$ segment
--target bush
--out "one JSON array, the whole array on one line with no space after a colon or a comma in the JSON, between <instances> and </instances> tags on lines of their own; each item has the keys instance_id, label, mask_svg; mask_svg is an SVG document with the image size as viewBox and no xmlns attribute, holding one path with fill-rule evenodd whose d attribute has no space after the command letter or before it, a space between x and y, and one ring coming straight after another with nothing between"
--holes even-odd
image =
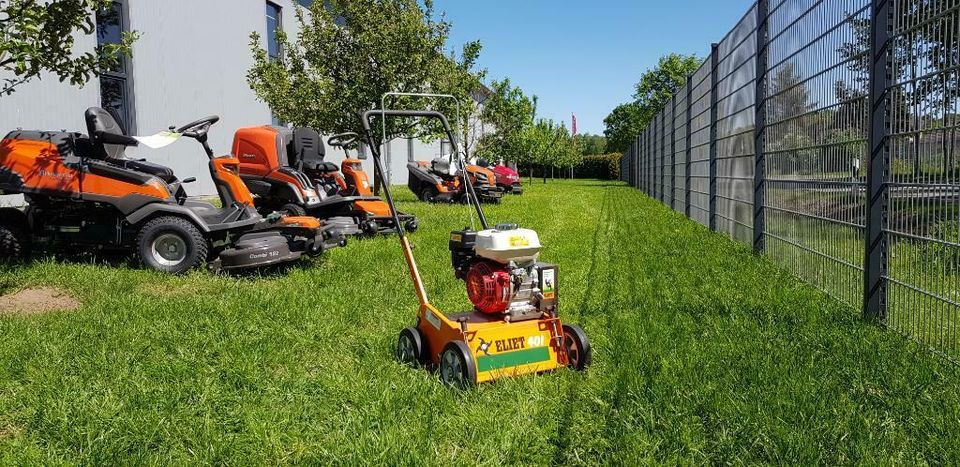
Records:
<instances>
[{"instance_id":1,"label":"bush","mask_svg":"<svg viewBox=\"0 0 960 467\"><path fill-rule=\"evenodd\" d=\"M618 153L612 153L610 154L585 156L575 170L575 174L577 178L592 178L608 180L620 180L620 163L622 154Z\"/></svg>"}]
</instances>

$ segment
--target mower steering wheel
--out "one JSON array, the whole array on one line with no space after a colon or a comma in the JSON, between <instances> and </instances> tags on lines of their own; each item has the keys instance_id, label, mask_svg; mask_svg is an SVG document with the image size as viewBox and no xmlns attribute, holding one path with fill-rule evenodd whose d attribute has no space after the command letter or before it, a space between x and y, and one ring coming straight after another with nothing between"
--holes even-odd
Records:
<instances>
[{"instance_id":1,"label":"mower steering wheel","mask_svg":"<svg viewBox=\"0 0 960 467\"><path fill-rule=\"evenodd\" d=\"M357 140L359 136L356 132L346 132L345 133L337 134L332 136L328 138L328 144L333 147L343 147L345 148L353 145Z\"/></svg>"},{"instance_id":2,"label":"mower steering wheel","mask_svg":"<svg viewBox=\"0 0 960 467\"><path fill-rule=\"evenodd\" d=\"M179 133L189 137L195 137L206 133L210 126L218 122L220 118L219 116L210 116L187 124L175 130L176 133Z\"/></svg>"}]
</instances>

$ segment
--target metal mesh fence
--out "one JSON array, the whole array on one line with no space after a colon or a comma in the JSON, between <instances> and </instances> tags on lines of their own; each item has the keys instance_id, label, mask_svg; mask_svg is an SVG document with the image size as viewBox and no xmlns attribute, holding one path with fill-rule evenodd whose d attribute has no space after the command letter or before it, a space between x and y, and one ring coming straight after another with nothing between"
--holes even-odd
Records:
<instances>
[{"instance_id":1,"label":"metal mesh fence","mask_svg":"<svg viewBox=\"0 0 960 467\"><path fill-rule=\"evenodd\" d=\"M674 164L673 160L674 156L673 141L673 105L666 106L662 114L661 126L662 130L660 141L662 158L661 164L662 184L662 188L661 201L669 206L673 206L673 168Z\"/></svg>"},{"instance_id":2,"label":"metal mesh fence","mask_svg":"<svg viewBox=\"0 0 960 467\"><path fill-rule=\"evenodd\" d=\"M691 132L688 155L690 167L689 213L691 218L704 225L709 225L710 219L710 155L712 143L711 138L711 88L711 61L707 60L693 75L691 87L691 96L690 117L688 123Z\"/></svg>"},{"instance_id":3,"label":"metal mesh fence","mask_svg":"<svg viewBox=\"0 0 960 467\"><path fill-rule=\"evenodd\" d=\"M717 83L716 160L716 204L715 221L717 230L726 233L736 240L748 243L753 242L754 146L757 13L755 6L720 43L718 49Z\"/></svg>"},{"instance_id":4,"label":"metal mesh fence","mask_svg":"<svg viewBox=\"0 0 960 467\"><path fill-rule=\"evenodd\" d=\"M623 169L643 171L645 179L636 186L698 222L766 254L802 278L845 303L955 360L960 354L960 156L960 0L759 0L713 49L710 56L647 127L622 161Z\"/></svg>"},{"instance_id":5,"label":"metal mesh fence","mask_svg":"<svg viewBox=\"0 0 960 467\"><path fill-rule=\"evenodd\" d=\"M884 234L887 249L886 290L888 325L952 356L957 356L960 301L960 170L957 162L960 119L960 0L936 1L898 0L891 3L892 31L889 45L891 78L888 102L889 164L885 174L887 213Z\"/></svg>"},{"instance_id":6,"label":"metal mesh fence","mask_svg":"<svg viewBox=\"0 0 960 467\"><path fill-rule=\"evenodd\" d=\"M674 98L674 140L673 167L674 179L673 208L680 212L685 212L686 200L686 176L687 154L686 148L687 142L687 99L686 92L678 92Z\"/></svg>"}]
</instances>

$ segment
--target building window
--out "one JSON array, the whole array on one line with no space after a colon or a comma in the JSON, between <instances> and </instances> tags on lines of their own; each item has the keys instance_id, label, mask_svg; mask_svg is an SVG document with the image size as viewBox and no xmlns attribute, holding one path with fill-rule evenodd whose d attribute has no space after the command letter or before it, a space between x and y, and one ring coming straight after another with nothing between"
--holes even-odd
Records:
<instances>
[{"instance_id":1,"label":"building window","mask_svg":"<svg viewBox=\"0 0 960 467\"><path fill-rule=\"evenodd\" d=\"M298 3L305 8L309 9L312 5L313 4L313 0L298 0Z\"/></svg>"},{"instance_id":2,"label":"building window","mask_svg":"<svg viewBox=\"0 0 960 467\"><path fill-rule=\"evenodd\" d=\"M266 2L266 13L267 43L268 55L271 60L279 59L282 55L282 47L280 42L278 33L282 31L282 8L271 2Z\"/></svg>"},{"instance_id":3,"label":"building window","mask_svg":"<svg viewBox=\"0 0 960 467\"><path fill-rule=\"evenodd\" d=\"M282 46L279 38L279 34L282 30L282 8L276 4L268 1L266 4L266 26L267 46L268 56L271 61L280 59L282 56ZM274 113L271 111L271 124L277 126L286 126L286 123Z\"/></svg>"},{"instance_id":4,"label":"building window","mask_svg":"<svg viewBox=\"0 0 960 467\"><path fill-rule=\"evenodd\" d=\"M119 122L128 133L135 132L132 107L132 94L130 90L129 77L130 65L128 56L120 55L116 65L110 69L101 71L100 81L101 99L101 107L114 113L118 118ZM97 41L99 46L120 43L127 28L125 14L125 1L115 0L107 7L96 12Z\"/></svg>"}]
</instances>

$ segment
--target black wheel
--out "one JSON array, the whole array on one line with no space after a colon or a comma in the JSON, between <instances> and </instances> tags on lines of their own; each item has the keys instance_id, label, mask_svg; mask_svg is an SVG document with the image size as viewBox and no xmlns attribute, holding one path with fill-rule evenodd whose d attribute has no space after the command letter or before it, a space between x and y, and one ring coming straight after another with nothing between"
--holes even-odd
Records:
<instances>
[{"instance_id":1,"label":"black wheel","mask_svg":"<svg viewBox=\"0 0 960 467\"><path fill-rule=\"evenodd\" d=\"M11 222L0 222L0 263L14 263L22 260L27 256L29 249L29 235L24 227Z\"/></svg>"},{"instance_id":2,"label":"black wheel","mask_svg":"<svg viewBox=\"0 0 960 467\"><path fill-rule=\"evenodd\" d=\"M399 362L403 364L415 367L425 364L428 353L426 349L426 342L417 328L413 327L409 327L402 330L398 339L396 351L396 357Z\"/></svg>"},{"instance_id":3,"label":"black wheel","mask_svg":"<svg viewBox=\"0 0 960 467\"><path fill-rule=\"evenodd\" d=\"M305 208L300 205L292 203L289 203L282 205L279 211L290 216L298 217L307 215Z\"/></svg>"},{"instance_id":4,"label":"black wheel","mask_svg":"<svg viewBox=\"0 0 960 467\"><path fill-rule=\"evenodd\" d=\"M465 343L461 341L451 341L445 347L440 356L439 372L441 381L445 384L463 389L470 387L477 383L477 372L471 352Z\"/></svg>"},{"instance_id":5,"label":"black wheel","mask_svg":"<svg viewBox=\"0 0 960 467\"><path fill-rule=\"evenodd\" d=\"M426 202L430 202L430 203L434 202L435 197L439 194L436 188L431 186L424 186L420 193L420 197L421 201Z\"/></svg>"},{"instance_id":6,"label":"black wheel","mask_svg":"<svg viewBox=\"0 0 960 467\"><path fill-rule=\"evenodd\" d=\"M404 226L406 231L411 233L416 232L419 227L419 224L417 220L408 220Z\"/></svg>"},{"instance_id":7,"label":"black wheel","mask_svg":"<svg viewBox=\"0 0 960 467\"><path fill-rule=\"evenodd\" d=\"M141 228L137 241L137 249L138 255L143 265L159 271L179 274L194 268L201 267L206 261L208 253L207 241L198 229L190 222L179 217L165 216L150 221Z\"/></svg>"},{"instance_id":8,"label":"black wheel","mask_svg":"<svg viewBox=\"0 0 960 467\"><path fill-rule=\"evenodd\" d=\"M364 234L370 236L374 236L379 233L379 229L378 224L374 221L364 221L360 223L360 227Z\"/></svg>"},{"instance_id":9,"label":"black wheel","mask_svg":"<svg viewBox=\"0 0 960 467\"><path fill-rule=\"evenodd\" d=\"M590 365L592 356L592 350L588 339L584 331L579 327L575 325L563 325L563 343L567 353L568 359L568 367L578 371L583 371Z\"/></svg>"}]
</instances>

